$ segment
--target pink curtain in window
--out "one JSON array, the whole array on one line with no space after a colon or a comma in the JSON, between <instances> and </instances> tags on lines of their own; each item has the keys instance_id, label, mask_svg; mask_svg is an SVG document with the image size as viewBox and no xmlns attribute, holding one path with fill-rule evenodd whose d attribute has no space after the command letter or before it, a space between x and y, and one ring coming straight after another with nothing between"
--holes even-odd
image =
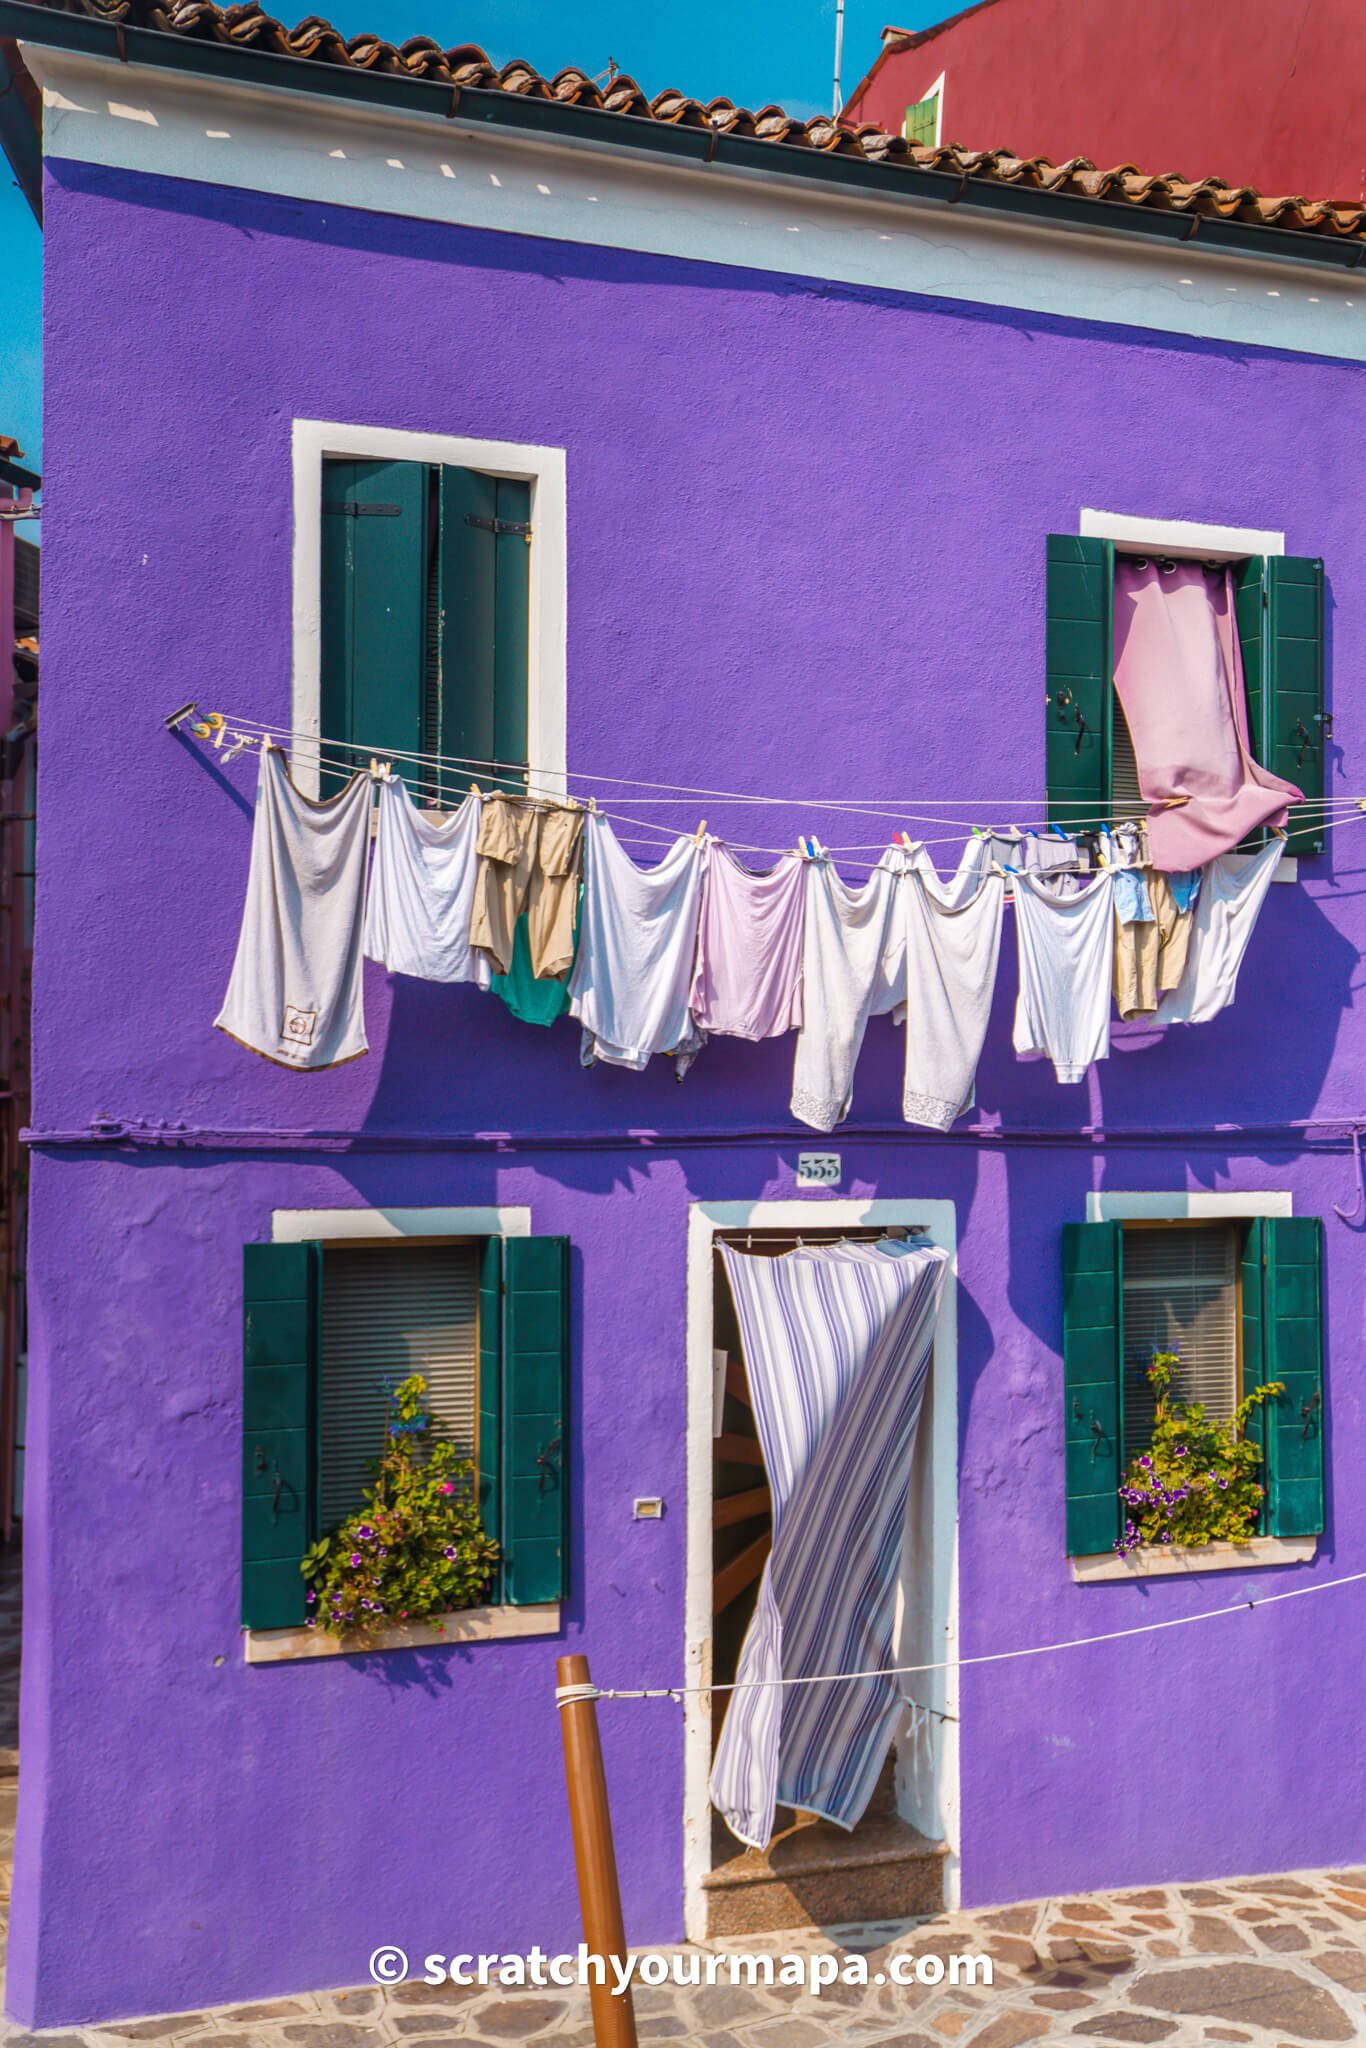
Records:
<instances>
[{"instance_id":1,"label":"pink curtain in window","mask_svg":"<svg viewBox=\"0 0 1366 2048\"><path fill-rule=\"evenodd\" d=\"M1249 832L1266 825L1285 825L1287 802L1302 800L1302 791L1259 766L1249 751L1243 668L1236 625L1231 571L1183 561L1167 567L1119 558L1115 570L1115 683L1133 740L1142 794L1154 807L1147 824L1154 866L1167 871L1186 871L1236 847Z\"/></svg>"}]
</instances>

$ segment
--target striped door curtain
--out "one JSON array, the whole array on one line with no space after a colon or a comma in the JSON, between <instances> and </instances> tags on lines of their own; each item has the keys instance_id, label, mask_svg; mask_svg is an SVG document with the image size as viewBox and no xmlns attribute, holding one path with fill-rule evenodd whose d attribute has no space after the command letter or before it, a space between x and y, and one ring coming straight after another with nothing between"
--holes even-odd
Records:
<instances>
[{"instance_id":1,"label":"striped door curtain","mask_svg":"<svg viewBox=\"0 0 1366 2048\"><path fill-rule=\"evenodd\" d=\"M737 1314L753 1408L773 1503L773 1539L713 1766L711 1800L740 1842L766 1848L779 1804L803 1809L852 1830L869 1804L902 1707L895 1679L838 1675L882 1671L891 1665L909 1479L948 1259L940 1248L843 1242L765 1258L722 1244L722 1255ZM833 1682L806 1684L773 1682L833 1677Z\"/></svg>"}]
</instances>

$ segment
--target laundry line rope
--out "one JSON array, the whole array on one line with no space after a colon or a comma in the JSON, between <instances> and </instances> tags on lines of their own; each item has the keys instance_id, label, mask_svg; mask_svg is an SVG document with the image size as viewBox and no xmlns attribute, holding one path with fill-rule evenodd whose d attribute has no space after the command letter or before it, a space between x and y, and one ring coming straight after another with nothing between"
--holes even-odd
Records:
<instances>
[{"instance_id":1,"label":"laundry line rope","mask_svg":"<svg viewBox=\"0 0 1366 2048\"><path fill-rule=\"evenodd\" d=\"M1366 1570L1330 1580L1324 1580L1255 1598L1251 1596L1232 1605L1088 1636L1016 1649L903 1666L759 1680L649 1688L600 1688L592 1685L557 1688L557 1706L573 1703L567 1696L613 1700L672 1700L680 1704L684 1698L754 1689L848 1683L962 1669L1017 1660L1141 1636L1213 1620L1366 1581Z\"/></svg>"},{"instance_id":2,"label":"laundry line rope","mask_svg":"<svg viewBox=\"0 0 1366 2048\"><path fill-rule=\"evenodd\" d=\"M218 749L229 739L224 761L278 733L290 740L293 750L316 753L319 767L355 772L358 757L371 756L432 769L439 778L435 784L404 776L408 786L426 795L450 797L440 778L443 769L458 769L463 775L477 770L497 777L513 774L527 779L527 794L552 798L561 793L558 787L532 789L531 783L591 782L631 791L675 791L669 796L625 795L619 801L638 804L680 805L704 799L739 806L763 806L864 816L895 824L922 823L955 828L959 834L980 830L980 814L989 807L1013 809L1026 815L1038 798L912 799L895 809L881 808L895 799L879 799L879 808L852 798L792 798L644 781L631 777L598 775L586 771L538 772L523 765L478 758L378 748L359 741L341 741L256 720L214 713ZM1296 806L1298 813L1321 812L1320 822L1363 815L1363 799L1327 797ZM672 828L615 812L620 821L671 840L679 835ZM791 848L731 842L740 851L779 855ZM851 854L878 850L875 844L823 847L822 852ZM165 722L174 729L200 714L192 704ZM1094 807L1079 800L1050 807L1075 810L1084 817L1095 816ZM1132 822L1132 812L1110 814L1112 822ZM948 807L976 814L965 818L948 815ZM924 840L928 846L953 843L946 838ZM1046 831L1055 820L1027 828ZM910 804L934 806L925 810L908 808Z\"/></svg>"}]
</instances>

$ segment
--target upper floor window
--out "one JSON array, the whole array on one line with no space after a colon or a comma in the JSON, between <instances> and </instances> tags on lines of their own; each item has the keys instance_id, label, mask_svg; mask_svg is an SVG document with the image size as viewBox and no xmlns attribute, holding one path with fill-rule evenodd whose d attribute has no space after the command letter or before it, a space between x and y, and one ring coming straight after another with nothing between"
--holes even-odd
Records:
<instances>
[{"instance_id":1,"label":"upper floor window","mask_svg":"<svg viewBox=\"0 0 1366 2048\"><path fill-rule=\"evenodd\" d=\"M903 127L903 138L909 143L932 148L940 144L943 83L942 77L919 102L907 107Z\"/></svg>"},{"instance_id":2,"label":"upper floor window","mask_svg":"<svg viewBox=\"0 0 1366 2048\"><path fill-rule=\"evenodd\" d=\"M328 795L373 754L388 754L411 780L435 777L402 757L441 754L453 762L429 794L433 801L453 801L474 779L520 787L529 757L528 669L532 484L449 464L330 457L322 462L320 729L329 746L320 792ZM511 772L492 775L488 763L504 763Z\"/></svg>"},{"instance_id":3,"label":"upper floor window","mask_svg":"<svg viewBox=\"0 0 1366 2048\"><path fill-rule=\"evenodd\" d=\"M1146 814L1133 741L1114 684L1116 543L1108 538L1053 534L1047 540L1046 617L1046 761L1048 817L1069 829L1092 829L1109 818ZM1248 752L1256 763L1304 792L1305 804L1290 809L1287 851L1303 855L1323 851L1322 797L1326 786L1325 760L1331 727L1325 706L1325 580L1322 560L1267 554L1231 561L1234 619L1243 674ZM1243 843L1247 851L1264 842L1259 830Z\"/></svg>"}]
</instances>

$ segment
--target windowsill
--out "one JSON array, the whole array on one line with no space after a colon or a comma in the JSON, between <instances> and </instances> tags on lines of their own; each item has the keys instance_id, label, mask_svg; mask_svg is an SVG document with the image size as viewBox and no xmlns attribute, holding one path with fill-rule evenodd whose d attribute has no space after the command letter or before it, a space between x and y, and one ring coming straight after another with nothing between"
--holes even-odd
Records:
<instances>
[{"instance_id":1,"label":"windowsill","mask_svg":"<svg viewBox=\"0 0 1366 2048\"><path fill-rule=\"evenodd\" d=\"M1125 1558L1111 1552L1073 1557L1069 1561L1073 1580L1078 1584L1209 1573L1213 1571L1257 1568L1311 1562L1317 1553L1318 1536L1288 1538L1260 1537L1241 1544L1224 1541L1193 1547L1142 1546Z\"/></svg>"},{"instance_id":2,"label":"windowsill","mask_svg":"<svg viewBox=\"0 0 1366 2048\"><path fill-rule=\"evenodd\" d=\"M399 1650L455 1646L471 1642L552 1636L561 1630L559 1602L540 1605L481 1607L447 1613L442 1629L433 1624L398 1625L379 1632L362 1646L345 1643L321 1630L299 1627L268 1631L243 1630L245 1661L253 1665L341 1656L365 1656Z\"/></svg>"}]
</instances>

